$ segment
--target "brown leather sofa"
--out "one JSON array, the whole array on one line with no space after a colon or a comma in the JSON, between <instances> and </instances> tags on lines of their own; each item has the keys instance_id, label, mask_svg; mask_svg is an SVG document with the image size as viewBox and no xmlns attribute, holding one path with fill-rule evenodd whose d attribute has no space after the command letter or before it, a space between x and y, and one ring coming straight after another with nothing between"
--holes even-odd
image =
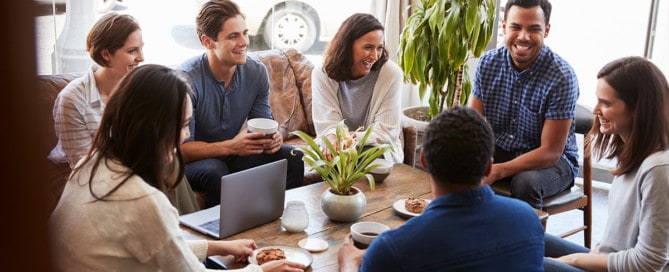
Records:
<instances>
[{"instance_id":1,"label":"brown leather sofa","mask_svg":"<svg viewBox=\"0 0 669 272\"><path fill-rule=\"evenodd\" d=\"M270 102L274 118L279 122L279 130L282 134L286 144L297 146L306 147L302 140L288 132L300 130L314 136L315 131L311 114L311 72L314 66L303 54L293 49L257 51L249 54L259 58L267 67L270 79ZM79 73L75 74L38 75L38 94L35 109L44 123L53 127L52 109L58 93L72 80L83 75ZM58 200L68 174L70 170L67 164L58 165L47 162L50 179L53 205ZM417 130L412 126L407 126L403 128L404 163L414 167ZM46 160L49 153L56 144L57 140L54 130L50 130L47 134L43 136L39 144L40 156ZM305 172L305 184L310 184L321 180L317 173L311 172Z\"/></svg>"}]
</instances>

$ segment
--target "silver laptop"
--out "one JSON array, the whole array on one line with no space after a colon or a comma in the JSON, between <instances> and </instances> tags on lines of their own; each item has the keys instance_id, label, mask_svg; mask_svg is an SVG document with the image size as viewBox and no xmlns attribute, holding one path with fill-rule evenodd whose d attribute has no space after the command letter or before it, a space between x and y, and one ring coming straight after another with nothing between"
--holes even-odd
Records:
<instances>
[{"instance_id":1,"label":"silver laptop","mask_svg":"<svg viewBox=\"0 0 669 272\"><path fill-rule=\"evenodd\" d=\"M221 178L221 204L207 209L180 216L180 223L195 230L218 239L222 239L243 231L277 219L282 215L285 197L285 191L287 164L287 159L280 160L226 175Z\"/></svg>"}]
</instances>

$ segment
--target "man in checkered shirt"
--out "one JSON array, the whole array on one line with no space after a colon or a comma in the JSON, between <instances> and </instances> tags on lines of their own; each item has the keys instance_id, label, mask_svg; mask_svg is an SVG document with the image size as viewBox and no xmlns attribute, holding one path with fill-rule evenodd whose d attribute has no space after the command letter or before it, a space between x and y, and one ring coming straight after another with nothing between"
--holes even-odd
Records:
<instances>
[{"instance_id":1,"label":"man in checkered shirt","mask_svg":"<svg viewBox=\"0 0 669 272\"><path fill-rule=\"evenodd\" d=\"M486 184L509 182L512 196L524 200L537 209L542 209L543 199L557 194L571 187L578 172L578 159L574 120L576 103L579 93L577 78L569 64L543 43L543 39L549 35L551 4L546 0L509 0L506 5L502 25L505 41L505 46L485 52L480 59L476 73L470 106L478 111L488 119L495 133L495 161L490 175L483 179Z\"/></svg>"}]
</instances>

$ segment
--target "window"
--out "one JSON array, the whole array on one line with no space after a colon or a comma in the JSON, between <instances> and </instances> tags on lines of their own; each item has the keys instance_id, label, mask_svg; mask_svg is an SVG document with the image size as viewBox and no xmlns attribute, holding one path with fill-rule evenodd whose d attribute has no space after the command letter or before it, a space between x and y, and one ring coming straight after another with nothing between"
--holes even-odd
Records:
<instances>
[{"instance_id":1,"label":"window","mask_svg":"<svg viewBox=\"0 0 669 272\"><path fill-rule=\"evenodd\" d=\"M302 50L313 63L320 63L322 52L343 21L350 15L356 12L369 12L370 0L347 0L333 1L311 0L288 1L280 0L238 0L241 11L245 14L251 42L249 50L253 51L274 48L292 47ZM111 10L132 15L138 20L143 31L145 63L154 63L172 66L177 65L188 58L205 52L195 32L195 19L200 7L206 0L124 0L115 4ZM65 41L63 36L67 13L63 0L53 0L57 3L54 15L50 0L33 0L45 3L40 5L41 15L36 17L37 41L38 74L49 74L59 71L74 72L59 66L55 59L72 58L72 56L64 56L55 46L71 48L76 47L81 59L91 62L85 50L85 37L90 26L80 29L83 33L65 33L65 35L75 35ZM101 3L89 8L94 15L89 18L91 26L105 11ZM90 0L71 0L73 6ZM77 8L71 8L72 13ZM72 22L73 27L78 23Z\"/></svg>"},{"instance_id":2,"label":"window","mask_svg":"<svg viewBox=\"0 0 669 272\"><path fill-rule=\"evenodd\" d=\"M550 20L551 28L548 37L544 40L545 44L570 63L577 75L580 87L580 96L578 102L592 108L596 102L595 89L597 80L595 75L605 64L615 59L626 56L643 56L646 40L646 31L648 26L651 0L638 2L631 6L627 0L592 0L588 1L570 0L554 0L550 2L553 7ZM656 26L653 54L651 60L661 68L665 75L669 76L669 21L669 5L664 1L656 1L661 3L658 8L658 18ZM502 34L498 34L498 46L503 46ZM500 6L502 10L507 0L501 0Z\"/></svg>"},{"instance_id":3,"label":"window","mask_svg":"<svg viewBox=\"0 0 669 272\"><path fill-rule=\"evenodd\" d=\"M669 5L668 1L648 0L632 5L626 0L592 0L588 1L570 0L554 0L550 34L544 42L570 63L577 73L581 91L579 102L592 107L595 103L596 72L606 63L620 57L634 55L644 56L651 3L657 1L657 13L651 59L669 76ZM301 49L313 63L320 63L323 51L343 20L351 14L357 12L368 12L372 0L342 0L334 1L312 0L238 0L241 10L246 15L251 41L250 51L287 46ZM114 5L113 10L135 16L143 29L145 63L155 63L173 66L177 65L189 57L202 53L203 49L195 33L194 19L203 0L124 0ZM66 19L65 0L32 0L41 3L42 16L36 16L38 74L50 74L65 67L56 67L54 59L73 56L54 56L54 45L62 46L62 35ZM72 23L69 32L80 30L79 38L70 40L70 46L75 43L79 48L80 60L91 62L84 49L84 41L88 28ZM97 0L92 10L91 25L102 13L110 0ZM72 5L83 5L90 0L71 0ZM58 2L54 11L50 1ZM499 33L498 47L502 45ZM506 0L500 0L502 8ZM56 44L57 36L61 40Z\"/></svg>"}]
</instances>

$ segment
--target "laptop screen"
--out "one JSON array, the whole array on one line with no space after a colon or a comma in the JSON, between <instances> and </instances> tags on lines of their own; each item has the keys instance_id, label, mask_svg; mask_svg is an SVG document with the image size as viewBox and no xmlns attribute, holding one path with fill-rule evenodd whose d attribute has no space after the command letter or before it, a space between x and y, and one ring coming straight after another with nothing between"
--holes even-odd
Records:
<instances>
[{"instance_id":1,"label":"laptop screen","mask_svg":"<svg viewBox=\"0 0 669 272\"><path fill-rule=\"evenodd\" d=\"M277 219L282 215L285 198L285 191L287 164L287 159L280 160L226 175L221 178L221 204L208 209L180 216L180 222L184 225L205 234L209 235L218 239L222 239L243 231Z\"/></svg>"}]
</instances>

